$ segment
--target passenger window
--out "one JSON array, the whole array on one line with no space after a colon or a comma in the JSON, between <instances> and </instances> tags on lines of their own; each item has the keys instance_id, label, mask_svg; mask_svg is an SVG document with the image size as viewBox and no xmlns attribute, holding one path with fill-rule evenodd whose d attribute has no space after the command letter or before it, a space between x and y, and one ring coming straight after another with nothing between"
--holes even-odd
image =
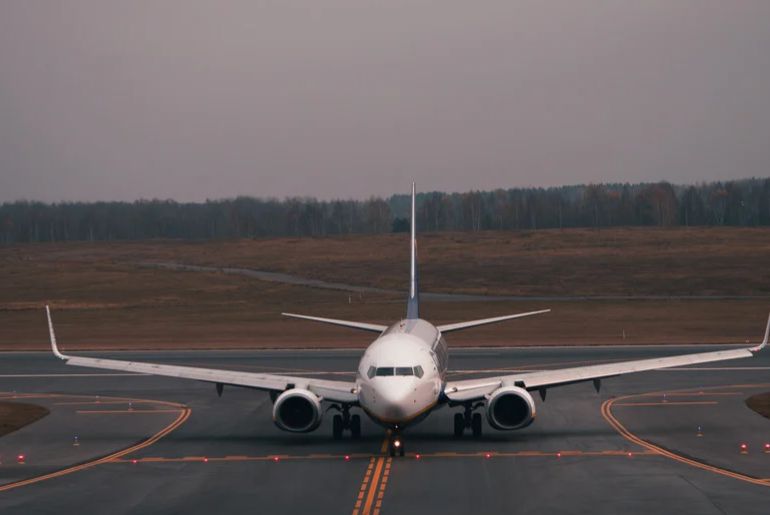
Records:
<instances>
[{"instance_id":1,"label":"passenger window","mask_svg":"<svg viewBox=\"0 0 770 515\"><path fill-rule=\"evenodd\" d=\"M419 378L422 378L424 374L422 367L418 365L419 366L414 367L414 375Z\"/></svg>"},{"instance_id":2,"label":"passenger window","mask_svg":"<svg viewBox=\"0 0 770 515\"><path fill-rule=\"evenodd\" d=\"M367 375L369 379L373 378L375 375L376 369L374 366L370 366L368 370Z\"/></svg>"},{"instance_id":3,"label":"passenger window","mask_svg":"<svg viewBox=\"0 0 770 515\"><path fill-rule=\"evenodd\" d=\"M412 376L414 373L412 367L396 367L395 370L395 375L400 376Z\"/></svg>"},{"instance_id":4,"label":"passenger window","mask_svg":"<svg viewBox=\"0 0 770 515\"><path fill-rule=\"evenodd\" d=\"M376 376L393 376L394 374L394 368L392 367L381 367L376 369Z\"/></svg>"}]
</instances>

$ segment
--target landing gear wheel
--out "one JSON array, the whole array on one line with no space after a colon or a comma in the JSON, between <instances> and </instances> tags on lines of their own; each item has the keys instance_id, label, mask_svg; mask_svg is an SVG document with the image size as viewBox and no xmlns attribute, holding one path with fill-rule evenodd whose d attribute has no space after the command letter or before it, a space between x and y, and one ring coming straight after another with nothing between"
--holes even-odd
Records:
<instances>
[{"instance_id":1,"label":"landing gear wheel","mask_svg":"<svg viewBox=\"0 0 770 515\"><path fill-rule=\"evenodd\" d=\"M454 418L454 436L457 438L461 438L463 435L465 427L465 423L463 414L459 413L455 413Z\"/></svg>"},{"instance_id":2,"label":"landing gear wheel","mask_svg":"<svg viewBox=\"0 0 770 515\"><path fill-rule=\"evenodd\" d=\"M473 438L479 438L482 433L482 418L480 413L474 413L472 417L471 426Z\"/></svg>"},{"instance_id":3,"label":"landing gear wheel","mask_svg":"<svg viewBox=\"0 0 770 515\"><path fill-rule=\"evenodd\" d=\"M338 440L342 438L343 426L343 420L341 415L334 415L333 420L333 439Z\"/></svg>"},{"instance_id":4,"label":"landing gear wheel","mask_svg":"<svg viewBox=\"0 0 770 515\"><path fill-rule=\"evenodd\" d=\"M351 435L352 439L359 439L361 436L361 420L359 415L351 415L350 425Z\"/></svg>"},{"instance_id":5,"label":"landing gear wheel","mask_svg":"<svg viewBox=\"0 0 770 515\"><path fill-rule=\"evenodd\" d=\"M397 454L402 457L405 455L405 448L403 440L398 436L392 436L389 445L389 456L394 458Z\"/></svg>"}]
</instances>

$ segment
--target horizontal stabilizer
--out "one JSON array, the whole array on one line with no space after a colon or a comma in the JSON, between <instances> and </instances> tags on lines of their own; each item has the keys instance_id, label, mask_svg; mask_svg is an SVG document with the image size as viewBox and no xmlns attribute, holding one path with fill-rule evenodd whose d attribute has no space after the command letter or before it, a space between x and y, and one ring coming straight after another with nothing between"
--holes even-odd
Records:
<instances>
[{"instance_id":1,"label":"horizontal stabilizer","mask_svg":"<svg viewBox=\"0 0 770 515\"><path fill-rule=\"evenodd\" d=\"M508 320L530 316L550 312L550 309L535 311L516 314L490 318L443 325L438 326L438 329L443 333L461 330L473 327L496 323Z\"/></svg>"},{"instance_id":2,"label":"horizontal stabilizer","mask_svg":"<svg viewBox=\"0 0 770 515\"><path fill-rule=\"evenodd\" d=\"M346 327L373 332L381 333L388 327L384 325L366 323L351 321L335 319L310 316L290 313L282 313L283 316L294 318L307 320L324 323Z\"/></svg>"}]
</instances>

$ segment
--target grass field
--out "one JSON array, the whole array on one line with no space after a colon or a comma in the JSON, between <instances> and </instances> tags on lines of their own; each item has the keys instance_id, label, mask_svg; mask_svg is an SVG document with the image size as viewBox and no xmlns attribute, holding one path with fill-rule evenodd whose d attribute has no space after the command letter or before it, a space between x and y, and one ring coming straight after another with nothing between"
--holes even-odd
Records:
<instances>
[{"instance_id":1,"label":"grass field","mask_svg":"<svg viewBox=\"0 0 770 515\"><path fill-rule=\"evenodd\" d=\"M162 262L253 268L336 282L406 291L408 268L408 238L403 233L374 236L196 242L169 241L24 245L0 248L0 349L47 349L47 332L42 305L50 302L63 348L157 348L366 346L372 335L281 318L281 310L387 323L404 315L404 295L370 294L348 296L348 292L281 284L221 273L181 272L141 267L141 263ZM423 234L418 242L422 291L491 295L552 296L693 296L685 300L601 300L577 301L425 302L422 315L436 323L499 315L532 309L553 308L550 314L450 335L450 345L698 343L742 342L760 337L770 306L770 230L730 228L666 229L632 229Z\"/></svg>"},{"instance_id":2,"label":"grass field","mask_svg":"<svg viewBox=\"0 0 770 515\"><path fill-rule=\"evenodd\" d=\"M32 404L15 402L2 401L0 404L0 437L8 434L34 422L49 414L49 410L44 407Z\"/></svg>"},{"instance_id":3,"label":"grass field","mask_svg":"<svg viewBox=\"0 0 770 515\"><path fill-rule=\"evenodd\" d=\"M750 397L745 401L748 407L766 418L770 418L770 391L765 393L757 394Z\"/></svg>"}]
</instances>

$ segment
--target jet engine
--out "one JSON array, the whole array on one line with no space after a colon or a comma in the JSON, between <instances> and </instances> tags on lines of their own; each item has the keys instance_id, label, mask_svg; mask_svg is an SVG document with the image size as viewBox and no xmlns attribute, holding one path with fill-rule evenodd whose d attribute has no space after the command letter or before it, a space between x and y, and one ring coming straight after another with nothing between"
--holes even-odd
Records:
<instances>
[{"instance_id":1,"label":"jet engine","mask_svg":"<svg viewBox=\"0 0 770 515\"><path fill-rule=\"evenodd\" d=\"M536 410L533 398L525 389L515 386L506 386L495 390L490 396L487 402L486 409L487 419L492 427L499 430L511 430L523 428L531 424L535 418Z\"/></svg>"},{"instance_id":2,"label":"jet engine","mask_svg":"<svg viewBox=\"0 0 770 515\"><path fill-rule=\"evenodd\" d=\"M318 396L308 390L295 388L285 391L279 395L275 401L273 409L273 420L280 429L291 432L304 433L313 431L320 425L322 418L321 402Z\"/></svg>"}]
</instances>

